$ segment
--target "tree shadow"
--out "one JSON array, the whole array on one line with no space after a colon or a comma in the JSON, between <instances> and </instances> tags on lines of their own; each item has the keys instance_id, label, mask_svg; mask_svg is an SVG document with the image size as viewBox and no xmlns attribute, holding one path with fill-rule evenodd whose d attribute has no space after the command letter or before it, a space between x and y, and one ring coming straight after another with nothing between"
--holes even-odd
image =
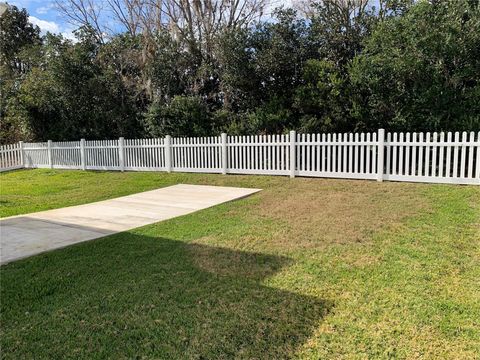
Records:
<instances>
[{"instance_id":1,"label":"tree shadow","mask_svg":"<svg viewBox=\"0 0 480 360\"><path fill-rule=\"evenodd\" d=\"M208 246L126 232L15 262L2 267L1 303L3 331L1 343L4 355L8 357L65 358L157 358L174 359L287 358L293 355L308 338L332 305L320 299L266 286L261 282L290 264L292 260L283 257Z\"/></svg>"}]
</instances>

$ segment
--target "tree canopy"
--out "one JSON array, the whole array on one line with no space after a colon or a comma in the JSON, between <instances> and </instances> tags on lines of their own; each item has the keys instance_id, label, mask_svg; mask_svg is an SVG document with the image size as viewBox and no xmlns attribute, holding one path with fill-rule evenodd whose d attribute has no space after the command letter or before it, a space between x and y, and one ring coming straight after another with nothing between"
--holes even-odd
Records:
<instances>
[{"instance_id":1,"label":"tree canopy","mask_svg":"<svg viewBox=\"0 0 480 360\"><path fill-rule=\"evenodd\" d=\"M126 23L122 31L106 35L94 14L69 13L72 18L81 19L75 43L55 34L41 35L39 29L28 22L28 12L11 5L0 17L0 117L0 143L22 140L60 140L173 135L178 136L213 135L225 131L231 134L250 134L281 133L293 129L306 132L325 132L374 131L381 127L388 130L403 131L480 131L480 7L477 0L420 1L402 0L373 2L362 0L313 2L298 8L279 8L267 19L258 16L265 11L265 1L246 0L249 11L244 14L232 7L245 2L239 0L225 0L220 3L208 0L198 9L180 1L178 8L152 8ZM68 3L81 0L69 0L63 3L63 10L69 12Z\"/></svg>"}]
</instances>

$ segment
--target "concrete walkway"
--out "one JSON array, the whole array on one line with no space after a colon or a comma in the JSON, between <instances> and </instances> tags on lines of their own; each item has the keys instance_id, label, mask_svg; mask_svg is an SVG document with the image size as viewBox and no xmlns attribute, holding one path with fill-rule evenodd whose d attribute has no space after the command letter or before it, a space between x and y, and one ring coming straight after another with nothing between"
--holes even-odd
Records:
<instances>
[{"instance_id":1,"label":"concrete walkway","mask_svg":"<svg viewBox=\"0 0 480 360\"><path fill-rule=\"evenodd\" d=\"M124 231L149 224L187 214L216 205L250 195L261 190L255 189L180 184L168 187L104 201L76 206L11 217L0 220L0 264L2 264L50 250Z\"/></svg>"}]
</instances>

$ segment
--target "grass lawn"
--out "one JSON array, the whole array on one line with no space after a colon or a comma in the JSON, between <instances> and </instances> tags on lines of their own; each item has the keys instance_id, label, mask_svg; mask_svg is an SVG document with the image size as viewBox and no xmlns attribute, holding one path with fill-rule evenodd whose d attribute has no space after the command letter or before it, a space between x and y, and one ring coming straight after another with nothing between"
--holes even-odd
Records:
<instances>
[{"instance_id":1,"label":"grass lawn","mask_svg":"<svg viewBox=\"0 0 480 360\"><path fill-rule=\"evenodd\" d=\"M0 343L3 358L49 358L275 359L286 358L317 359L438 358L476 359L480 354L480 187L276 177L148 173L122 173L40 170L25 170L0 174L1 215L6 216L100 200L178 183L257 187L265 190L250 197L163 222L18 261L1 267L1 314Z\"/></svg>"}]
</instances>

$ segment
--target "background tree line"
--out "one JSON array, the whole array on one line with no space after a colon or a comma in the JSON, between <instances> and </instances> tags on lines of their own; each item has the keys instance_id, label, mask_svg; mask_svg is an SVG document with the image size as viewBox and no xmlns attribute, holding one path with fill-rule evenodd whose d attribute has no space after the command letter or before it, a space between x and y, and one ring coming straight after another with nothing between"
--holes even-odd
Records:
<instances>
[{"instance_id":1,"label":"background tree line","mask_svg":"<svg viewBox=\"0 0 480 360\"><path fill-rule=\"evenodd\" d=\"M233 134L281 133L291 129L308 132L374 131L380 127L394 131L480 130L480 8L478 0L413 1L409 0L382 0L376 7L366 0L325 0L321 2L297 2L295 8L280 8L266 15L266 0L107 0L101 9L91 0L70 0L59 3L60 9L78 26L76 43L54 34L40 35L40 30L28 22L27 12L10 5L0 18L0 141L5 144L21 140L65 140L114 138L120 136L131 138L171 135L197 136L218 134L223 131ZM103 23L101 11L107 7L117 23Z\"/></svg>"}]
</instances>

